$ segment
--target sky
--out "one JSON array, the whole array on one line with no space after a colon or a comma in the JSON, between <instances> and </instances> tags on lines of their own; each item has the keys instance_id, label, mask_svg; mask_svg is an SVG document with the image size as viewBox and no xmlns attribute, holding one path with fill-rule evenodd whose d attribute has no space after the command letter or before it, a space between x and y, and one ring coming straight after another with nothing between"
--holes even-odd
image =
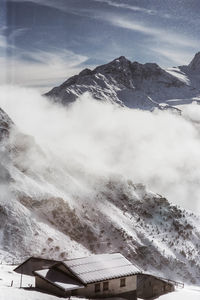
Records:
<instances>
[{"instance_id":1,"label":"sky","mask_svg":"<svg viewBox=\"0 0 200 300\"><path fill-rule=\"evenodd\" d=\"M47 91L52 87L61 83L69 77L78 73L86 67L93 68L98 65L106 63L122 55L133 61L144 62L155 62L165 68L189 63L193 57L200 49L199 33L200 29L200 0L25 0L0 0L0 66L1 70L0 83L9 83L32 87L42 90Z\"/></svg>"}]
</instances>

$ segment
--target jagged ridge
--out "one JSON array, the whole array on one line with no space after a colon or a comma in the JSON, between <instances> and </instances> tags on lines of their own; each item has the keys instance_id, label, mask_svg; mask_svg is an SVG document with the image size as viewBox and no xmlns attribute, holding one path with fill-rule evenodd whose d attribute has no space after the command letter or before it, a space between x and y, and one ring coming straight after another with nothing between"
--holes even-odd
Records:
<instances>
[{"instance_id":1,"label":"jagged ridge","mask_svg":"<svg viewBox=\"0 0 200 300\"><path fill-rule=\"evenodd\" d=\"M179 104L179 100L188 102L192 102L194 97L198 96L199 92L195 87L184 82L177 74L177 72L172 72L172 70L164 70L154 63L141 64L137 62L132 62L122 56L109 63L95 68L94 70L86 69L80 72L79 74L72 77L59 86L54 88L45 95L59 102L61 102L65 105L74 101L85 92L90 92L95 99L99 100L108 101L133 108L153 110L155 107L163 109L163 104L168 107ZM189 66L190 70L198 67L199 55L197 54ZM172 99L178 99L177 103L173 102Z\"/></svg>"}]
</instances>

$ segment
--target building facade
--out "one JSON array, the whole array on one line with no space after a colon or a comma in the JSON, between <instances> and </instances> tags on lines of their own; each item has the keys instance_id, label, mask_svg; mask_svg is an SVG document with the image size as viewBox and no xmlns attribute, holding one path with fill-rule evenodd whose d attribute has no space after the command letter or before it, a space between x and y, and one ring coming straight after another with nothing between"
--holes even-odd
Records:
<instances>
[{"instance_id":1,"label":"building facade","mask_svg":"<svg viewBox=\"0 0 200 300\"><path fill-rule=\"evenodd\" d=\"M34 274L36 278L36 287L40 289L53 291L57 294L59 289L59 295L67 297L71 295L89 298L103 298L115 296L123 294L129 300L131 295L131 299L136 299L137 277L138 269L120 253L115 253L113 254L107 254L95 255L83 258L79 258L58 263L49 269L34 271Z\"/></svg>"},{"instance_id":2,"label":"building facade","mask_svg":"<svg viewBox=\"0 0 200 300\"><path fill-rule=\"evenodd\" d=\"M89 298L102 298L115 296L124 294L127 298L129 298L129 294L135 291L136 293L137 283L137 278L136 274L131 276L121 278L117 278L99 282L87 284L84 289L79 289L75 290L72 294L75 296L79 296Z\"/></svg>"}]
</instances>

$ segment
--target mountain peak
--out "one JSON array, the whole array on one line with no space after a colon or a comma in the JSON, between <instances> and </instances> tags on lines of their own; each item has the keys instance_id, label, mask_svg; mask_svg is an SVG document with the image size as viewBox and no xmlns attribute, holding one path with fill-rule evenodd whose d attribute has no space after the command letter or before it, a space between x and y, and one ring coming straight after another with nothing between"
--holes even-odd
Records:
<instances>
[{"instance_id":1,"label":"mountain peak","mask_svg":"<svg viewBox=\"0 0 200 300\"><path fill-rule=\"evenodd\" d=\"M200 52L196 53L194 57L190 63L189 66L192 70L197 71L199 71L200 69Z\"/></svg>"},{"instance_id":2,"label":"mountain peak","mask_svg":"<svg viewBox=\"0 0 200 300\"><path fill-rule=\"evenodd\" d=\"M83 70L79 73L79 76L84 76L89 75L93 72L89 69L87 68Z\"/></svg>"},{"instance_id":3,"label":"mountain peak","mask_svg":"<svg viewBox=\"0 0 200 300\"><path fill-rule=\"evenodd\" d=\"M129 60L124 56L121 56L115 59L109 63L107 64L114 64L117 65L115 64L120 65L128 65L132 62Z\"/></svg>"},{"instance_id":4,"label":"mountain peak","mask_svg":"<svg viewBox=\"0 0 200 300\"><path fill-rule=\"evenodd\" d=\"M121 56L113 60L113 62L118 62L129 61L125 56Z\"/></svg>"},{"instance_id":5,"label":"mountain peak","mask_svg":"<svg viewBox=\"0 0 200 300\"><path fill-rule=\"evenodd\" d=\"M183 93L185 98L195 95L196 97L196 92L192 90L182 81L157 65L156 63L147 63L143 64L138 62L132 62L124 56L120 56L110 62L96 67L95 70L85 69L78 74L70 78L59 86L54 88L45 95L64 104L67 104L76 101L77 98L87 91L92 95L94 99L115 103L132 108L138 108L151 110L156 107L159 107L159 103L164 103L171 99L171 97L178 99L183 99Z\"/></svg>"},{"instance_id":6,"label":"mountain peak","mask_svg":"<svg viewBox=\"0 0 200 300\"><path fill-rule=\"evenodd\" d=\"M131 65L131 61L129 61L125 56L121 56L117 58L108 63L97 67L94 71L97 70L101 69L105 69L109 68L110 70L110 67L119 70L117 69L121 69L121 67L127 67Z\"/></svg>"}]
</instances>

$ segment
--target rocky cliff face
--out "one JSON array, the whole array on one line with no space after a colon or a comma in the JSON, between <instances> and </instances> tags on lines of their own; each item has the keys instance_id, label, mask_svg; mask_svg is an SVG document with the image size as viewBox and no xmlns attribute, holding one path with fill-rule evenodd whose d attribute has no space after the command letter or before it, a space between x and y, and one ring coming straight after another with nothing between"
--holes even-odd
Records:
<instances>
[{"instance_id":1,"label":"rocky cliff face","mask_svg":"<svg viewBox=\"0 0 200 300\"><path fill-rule=\"evenodd\" d=\"M198 52L190 63L188 67L193 71L196 72L200 72L200 52Z\"/></svg>"},{"instance_id":2,"label":"rocky cliff face","mask_svg":"<svg viewBox=\"0 0 200 300\"><path fill-rule=\"evenodd\" d=\"M13 123L12 121L6 113L0 108L0 141L6 136L8 136L10 128L12 127Z\"/></svg>"}]
</instances>

